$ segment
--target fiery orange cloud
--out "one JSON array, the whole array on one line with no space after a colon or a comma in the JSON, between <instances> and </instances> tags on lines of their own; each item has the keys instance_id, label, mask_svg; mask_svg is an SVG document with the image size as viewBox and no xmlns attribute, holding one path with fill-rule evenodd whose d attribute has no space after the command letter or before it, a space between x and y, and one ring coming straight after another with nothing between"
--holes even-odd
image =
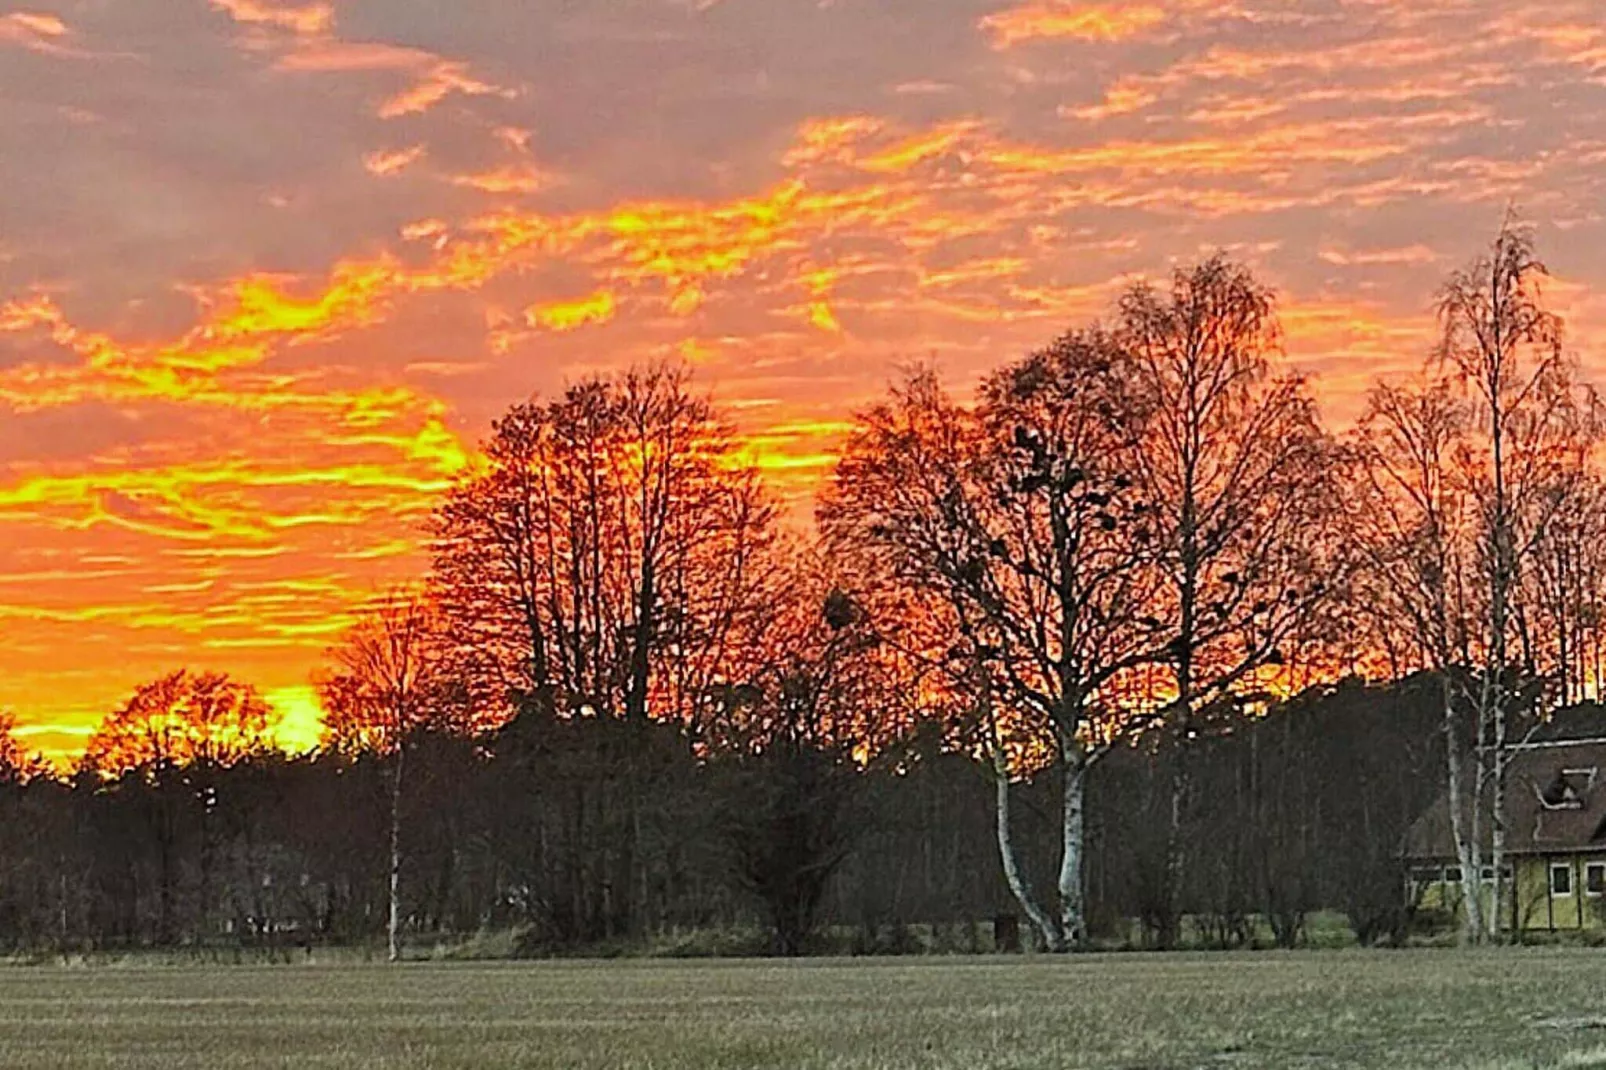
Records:
<instances>
[{"instance_id":1,"label":"fiery orange cloud","mask_svg":"<svg viewBox=\"0 0 1606 1070\"><path fill-rule=\"evenodd\" d=\"M1086 41L1117 42L1142 34L1165 21L1166 13L1162 8L1148 4L1106 3L1084 4L1043 0L1028 3L989 15L981 20L981 28L991 36L995 47L1005 49L1027 42L1056 39L1074 39Z\"/></svg>"},{"instance_id":2,"label":"fiery orange cloud","mask_svg":"<svg viewBox=\"0 0 1606 1070\"><path fill-rule=\"evenodd\" d=\"M415 85L390 97L379 106L378 113L382 118L396 118L428 111L453 94L472 96L497 95L510 96L512 92L471 76L465 64L446 60L441 60L428 69Z\"/></svg>"},{"instance_id":3,"label":"fiery orange cloud","mask_svg":"<svg viewBox=\"0 0 1606 1070\"><path fill-rule=\"evenodd\" d=\"M374 306L391 287L392 272L382 262L375 265L343 265L337 269L327 289L313 297L302 300L287 295L280 287L285 280L266 276L252 276L232 282L225 292L223 306L213 321L201 327L201 337L233 340L275 333L303 333L334 325L360 325L374 321L378 314Z\"/></svg>"},{"instance_id":4,"label":"fiery orange cloud","mask_svg":"<svg viewBox=\"0 0 1606 1070\"><path fill-rule=\"evenodd\" d=\"M1129 114L1143 109L1159 100L1158 92L1133 82L1122 82L1110 87L1099 104L1068 107L1062 107L1061 113L1076 118L1092 121L1096 121Z\"/></svg>"},{"instance_id":5,"label":"fiery orange cloud","mask_svg":"<svg viewBox=\"0 0 1606 1070\"><path fill-rule=\"evenodd\" d=\"M376 71L414 71L429 66L436 58L431 54L415 48L378 42L356 42L324 38L319 40L303 42L277 59L274 65L276 70L293 73L342 73Z\"/></svg>"},{"instance_id":6,"label":"fiery orange cloud","mask_svg":"<svg viewBox=\"0 0 1606 1070\"><path fill-rule=\"evenodd\" d=\"M281 53L273 65L281 72L330 74L364 71L398 71L410 73L415 80L409 87L386 97L375 109L381 118L392 119L427 112L451 95L513 97L513 92L471 75L468 64L421 49L378 41L349 41L334 37L334 9L321 2L300 7L283 7L264 4L257 0L212 0L214 6L227 12L237 22L251 26L266 26L290 32L294 45Z\"/></svg>"},{"instance_id":7,"label":"fiery orange cloud","mask_svg":"<svg viewBox=\"0 0 1606 1070\"><path fill-rule=\"evenodd\" d=\"M882 121L873 117L856 115L811 119L804 122L798 132L797 143L784 157L783 162L792 167L804 167L833 161L845 162L853 157L855 144L885 127Z\"/></svg>"},{"instance_id":8,"label":"fiery orange cloud","mask_svg":"<svg viewBox=\"0 0 1606 1070\"><path fill-rule=\"evenodd\" d=\"M600 291L575 301L553 302L532 306L526 313L527 322L533 326L540 326L552 331L563 332L574 330L587 325L606 323L613 318L616 308L614 295L606 291Z\"/></svg>"},{"instance_id":9,"label":"fiery orange cloud","mask_svg":"<svg viewBox=\"0 0 1606 1070\"><path fill-rule=\"evenodd\" d=\"M334 10L328 3L315 3L299 6L265 3L260 0L212 0L212 6L226 13L237 22L271 27L308 37L325 34L334 26Z\"/></svg>"},{"instance_id":10,"label":"fiery orange cloud","mask_svg":"<svg viewBox=\"0 0 1606 1070\"><path fill-rule=\"evenodd\" d=\"M529 194L537 192L549 186L553 180L547 174L530 165L515 165L476 173L452 176L452 184L494 194Z\"/></svg>"},{"instance_id":11,"label":"fiery orange cloud","mask_svg":"<svg viewBox=\"0 0 1606 1070\"><path fill-rule=\"evenodd\" d=\"M406 169L423 157L427 151L423 145L414 145L404 149L376 151L365 155L363 159L365 168L371 173L382 177L386 177L397 174Z\"/></svg>"}]
</instances>

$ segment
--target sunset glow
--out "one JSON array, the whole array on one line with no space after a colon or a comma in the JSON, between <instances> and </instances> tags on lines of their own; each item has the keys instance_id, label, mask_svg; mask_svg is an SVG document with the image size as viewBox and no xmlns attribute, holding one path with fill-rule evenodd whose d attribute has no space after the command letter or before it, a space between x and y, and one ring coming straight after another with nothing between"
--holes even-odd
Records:
<instances>
[{"instance_id":1,"label":"sunset glow","mask_svg":"<svg viewBox=\"0 0 1606 1070\"><path fill-rule=\"evenodd\" d=\"M694 367L800 522L853 414L903 365L931 359L955 385L1100 313L1130 279L1224 248L1278 288L1288 359L1316 379L1327 418L1344 427L1374 375L1415 367L1434 344L1433 298L1447 271L1479 251L1511 206L1533 222L1552 275L1547 293L1588 376L1606 374L1606 43L1598 0L1241 0L1235 3L952 0L914 4L658 0L562 3L228 0L34 0L0 18L0 708L14 708L30 746L65 755L138 683L180 666L225 670L256 685L286 719L278 738L295 747L315 741L317 704L307 676L359 604L420 568L421 522L500 411L591 371L675 358Z\"/></svg>"}]
</instances>

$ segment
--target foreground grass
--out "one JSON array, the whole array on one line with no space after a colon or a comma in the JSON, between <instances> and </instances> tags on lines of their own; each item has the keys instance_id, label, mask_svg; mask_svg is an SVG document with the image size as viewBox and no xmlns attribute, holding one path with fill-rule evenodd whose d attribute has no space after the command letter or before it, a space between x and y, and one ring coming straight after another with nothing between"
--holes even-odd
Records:
<instances>
[{"instance_id":1,"label":"foreground grass","mask_svg":"<svg viewBox=\"0 0 1606 1070\"><path fill-rule=\"evenodd\" d=\"M372 966L34 968L0 971L0 1066L10 1070L50 1067L187 1068L650 1068L654 1070L771 1067L865 1070L880 1068L993 1070L1059 1067L1179 1068L1218 1067L1503 1068L1606 1067L1606 953L1574 949L1480 951L1352 952L1096 956L1068 959L940 959L801 962L425 964L396 969Z\"/></svg>"}]
</instances>

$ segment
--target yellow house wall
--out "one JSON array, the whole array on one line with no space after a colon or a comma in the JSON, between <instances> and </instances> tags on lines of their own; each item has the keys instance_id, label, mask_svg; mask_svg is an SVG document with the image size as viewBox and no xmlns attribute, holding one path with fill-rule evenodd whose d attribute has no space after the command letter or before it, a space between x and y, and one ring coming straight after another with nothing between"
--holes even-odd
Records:
<instances>
[{"instance_id":1,"label":"yellow house wall","mask_svg":"<svg viewBox=\"0 0 1606 1070\"><path fill-rule=\"evenodd\" d=\"M1566 931L1606 929L1606 897L1588 895L1585 891L1585 867L1588 862L1606 862L1606 855L1537 857L1521 856L1514 859L1515 889L1515 911L1518 928L1524 931ZM1416 902L1423 909L1461 912L1462 886L1440 882L1423 885ZM1572 869L1572 895L1560 897L1550 896L1550 868L1552 864L1566 864ZM1509 893L1501 905L1500 929L1510 930L1513 918L1513 902ZM1491 906L1491 889L1486 883L1481 887L1485 915Z\"/></svg>"},{"instance_id":2,"label":"yellow house wall","mask_svg":"<svg viewBox=\"0 0 1606 1070\"><path fill-rule=\"evenodd\" d=\"M1526 931L1569 931L1606 928L1606 898L1588 895L1585 889L1585 869L1587 862L1606 862L1606 856L1594 855L1526 857L1517 858L1519 927ZM1568 896L1550 896L1550 869L1553 864L1567 865L1572 871L1572 894ZM1509 927L1509 916L1505 921Z\"/></svg>"},{"instance_id":3,"label":"yellow house wall","mask_svg":"<svg viewBox=\"0 0 1606 1070\"><path fill-rule=\"evenodd\" d=\"M1417 899L1417 904L1420 909L1449 911L1458 917L1462 914L1463 886L1459 883L1436 882L1424 885ZM1482 903L1486 914L1491 904L1491 890L1486 883L1481 888Z\"/></svg>"}]
</instances>

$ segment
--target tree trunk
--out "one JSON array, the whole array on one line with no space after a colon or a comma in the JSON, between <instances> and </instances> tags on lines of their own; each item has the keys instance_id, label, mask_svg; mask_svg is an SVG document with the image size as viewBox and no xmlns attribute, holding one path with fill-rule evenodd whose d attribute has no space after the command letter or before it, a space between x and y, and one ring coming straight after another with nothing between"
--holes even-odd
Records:
<instances>
[{"instance_id":1,"label":"tree trunk","mask_svg":"<svg viewBox=\"0 0 1606 1070\"><path fill-rule=\"evenodd\" d=\"M991 699L991 686L987 668L979 655L974 664L978 693L979 708L988 727L994 767L995 793L996 840L1007 883L1016 900L1041 935L1047 950L1059 952L1066 950L1064 933L1057 919L1042 907L1033 894L1021 870L1013 841L1011 811L1011 783L1007 756Z\"/></svg>"},{"instance_id":2,"label":"tree trunk","mask_svg":"<svg viewBox=\"0 0 1606 1070\"><path fill-rule=\"evenodd\" d=\"M401 809L405 763L405 743L398 742L390 798L388 915L387 936L388 962L399 962L401 956L400 937L400 889L401 855L400 841Z\"/></svg>"},{"instance_id":3,"label":"tree trunk","mask_svg":"<svg viewBox=\"0 0 1606 1070\"><path fill-rule=\"evenodd\" d=\"M1077 947L1086 941L1087 933L1084 870L1085 848L1085 801L1087 770L1086 758L1079 749L1073 748L1064 764L1064 778L1062 796L1062 854L1058 885L1060 908L1059 928L1064 942L1068 947Z\"/></svg>"},{"instance_id":4,"label":"tree trunk","mask_svg":"<svg viewBox=\"0 0 1606 1070\"><path fill-rule=\"evenodd\" d=\"M1020 869L1012 837L1011 808L1011 788L1007 767L1000 752L995 759L996 834L1000 857L1008 884L1015 898L1032 923L1040 932L1048 949L1055 952L1064 951L1066 946L1063 933L1053 917L1036 901Z\"/></svg>"},{"instance_id":5,"label":"tree trunk","mask_svg":"<svg viewBox=\"0 0 1606 1070\"><path fill-rule=\"evenodd\" d=\"M1473 944L1481 943L1485 929L1482 914L1482 902L1478 887L1479 873L1479 847L1476 841L1476 822L1469 833L1463 805L1465 791L1450 680L1446 675L1442 681L1443 731L1446 749L1447 771L1447 796L1453 840L1461 872L1461 885L1465 914L1463 921L1463 941ZM1478 802L1474 799L1474 811Z\"/></svg>"},{"instance_id":6,"label":"tree trunk","mask_svg":"<svg viewBox=\"0 0 1606 1070\"><path fill-rule=\"evenodd\" d=\"M1505 716L1502 708L1497 714L1493 759L1491 837L1490 860L1492 875L1489 911L1484 923L1491 938L1497 941L1501 940L1502 892L1501 878L1506 856L1506 826L1505 793L1507 753Z\"/></svg>"}]
</instances>

